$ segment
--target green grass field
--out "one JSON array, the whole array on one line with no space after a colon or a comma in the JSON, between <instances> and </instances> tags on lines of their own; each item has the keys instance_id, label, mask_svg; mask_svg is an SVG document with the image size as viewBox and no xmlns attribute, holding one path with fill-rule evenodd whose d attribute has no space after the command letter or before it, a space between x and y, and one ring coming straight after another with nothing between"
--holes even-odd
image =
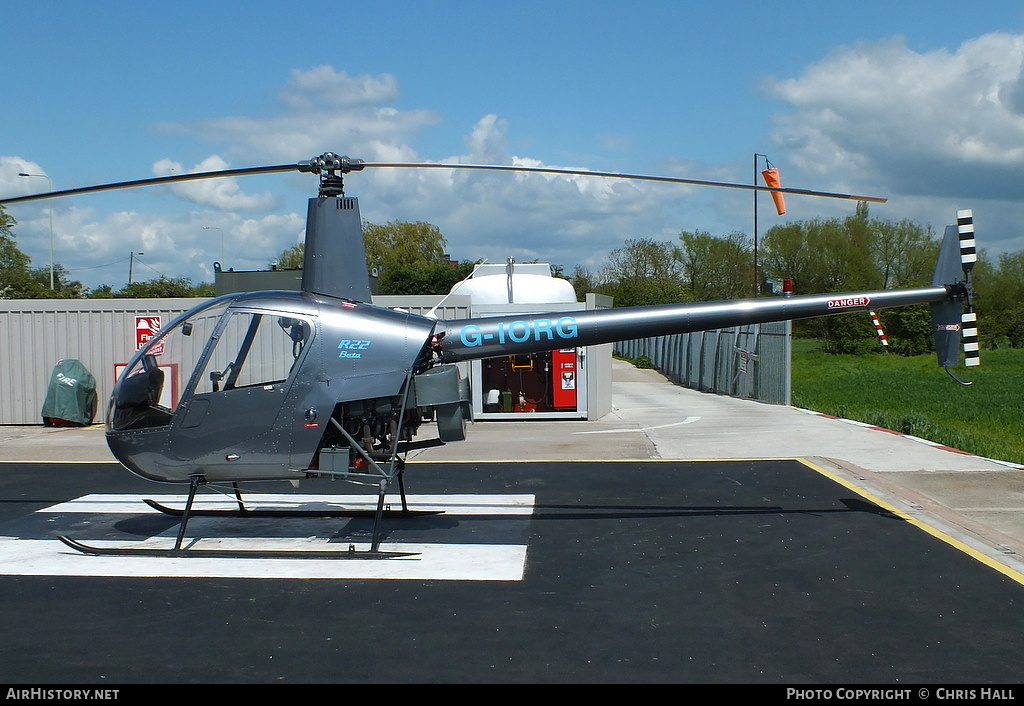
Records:
<instances>
[{"instance_id":1,"label":"green grass field","mask_svg":"<svg viewBox=\"0 0 1024 706\"><path fill-rule=\"evenodd\" d=\"M916 436L974 454L1014 463L1024 463L1024 349L982 351L980 367L969 369L960 366L952 371L961 380L974 382L969 386L960 386L937 366L935 356L900 357L893 355L828 355L820 352L817 341L796 338L793 345L792 366L792 402L794 406L875 425Z\"/></svg>"}]
</instances>

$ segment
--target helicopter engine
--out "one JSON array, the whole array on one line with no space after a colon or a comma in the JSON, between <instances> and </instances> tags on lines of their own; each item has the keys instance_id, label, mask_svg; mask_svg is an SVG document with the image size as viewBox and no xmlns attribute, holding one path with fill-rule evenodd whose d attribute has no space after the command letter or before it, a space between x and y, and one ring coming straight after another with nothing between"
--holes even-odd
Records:
<instances>
[{"instance_id":1,"label":"helicopter engine","mask_svg":"<svg viewBox=\"0 0 1024 706\"><path fill-rule=\"evenodd\" d=\"M440 365L410 377L410 384L397 395L341 402L336 404L329 423L326 427L311 471L329 472L353 479L368 465L393 463L397 456L420 444L427 445L465 440L466 422L471 420L471 394L468 380L462 378L456 365ZM438 438L419 442L412 441L421 424L436 421Z\"/></svg>"},{"instance_id":2,"label":"helicopter engine","mask_svg":"<svg viewBox=\"0 0 1024 706\"><path fill-rule=\"evenodd\" d=\"M341 429L357 441L361 447L377 460L387 460L398 441L410 441L419 429L420 417L414 410L404 409L402 396L351 401L339 404L332 415L342 429L329 425L325 432L324 444L328 446L347 446L348 442Z\"/></svg>"}]
</instances>

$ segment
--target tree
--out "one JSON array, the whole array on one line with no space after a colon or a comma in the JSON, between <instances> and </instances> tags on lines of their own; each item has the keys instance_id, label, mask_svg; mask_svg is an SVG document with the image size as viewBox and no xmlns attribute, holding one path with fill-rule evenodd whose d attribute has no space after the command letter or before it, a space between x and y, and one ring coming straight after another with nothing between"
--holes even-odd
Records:
<instances>
[{"instance_id":1,"label":"tree","mask_svg":"<svg viewBox=\"0 0 1024 706\"><path fill-rule=\"evenodd\" d=\"M924 286L930 282L938 254L940 243L930 228L926 229L907 220L902 220L897 222L881 221L873 221L876 234L874 255L875 265L882 276L882 289Z\"/></svg>"},{"instance_id":2,"label":"tree","mask_svg":"<svg viewBox=\"0 0 1024 706\"><path fill-rule=\"evenodd\" d=\"M102 285L90 291L89 298L180 298L211 297L215 295L213 283L201 283L194 286L190 278L183 277L173 278L163 275L151 280L142 282L133 282L115 292L109 285Z\"/></svg>"},{"instance_id":3,"label":"tree","mask_svg":"<svg viewBox=\"0 0 1024 706\"><path fill-rule=\"evenodd\" d=\"M939 245L931 230L905 220L895 222L870 218L866 202L859 202L855 215L844 219L812 220L771 227L763 238L762 268L769 277L777 279L793 279L798 293L845 291L920 286L929 282Z\"/></svg>"},{"instance_id":4,"label":"tree","mask_svg":"<svg viewBox=\"0 0 1024 706\"><path fill-rule=\"evenodd\" d=\"M71 280L69 272L62 264L53 264L53 279L54 289L50 289L50 266L31 268L29 272L34 281L38 283L45 292L42 296L50 298L82 298L85 291L84 285L79 281Z\"/></svg>"},{"instance_id":5,"label":"tree","mask_svg":"<svg viewBox=\"0 0 1024 706\"><path fill-rule=\"evenodd\" d=\"M609 255L602 271L602 279L609 282L614 281L646 279L678 279L682 271L678 247L671 242L660 242L645 238L626 240L625 246L612 251Z\"/></svg>"},{"instance_id":6,"label":"tree","mask_svg":"<svg viewBox=\"0 0 1024 706\"><path fill-rule=\"evenodd\" d=\"M645 238L628 240L625 246L610 253L600 275L602 282L598 288L599 292L614 297L615 305L620 307L680 302L690 300L681 278L682 266L679 257L679 248L673 242L660 242Z\"/></svg>"},{"instance_id":7,"label":"tree","mask_svg":"<svg viewBox=\"0 0 1024 706\"><path fill-rule=\"evenodd\" d=\"M869 217L867 203L860 202L854 215L843 219L805 221L772 227L765 235L762 265L767 276L777 279L793 279L796 293L832 292L922 286L929 283L939 244L930 231L908 221L890 222ZM826 317L798 324L798 330L811 331L825 342L826 348L832 352L855 352L878 349L876 337L867 317ZM889 330L890 351L914 355L931 345L929 336L923 335L920 311L887 315L884 322Z\"/></svg>"},{"instance_id":8,"label":"tree","mask_svg":"<svg viewBox=\"0 0 1024 706\"><path fill-rule=\"evenodd\" d=\"M1005 346L1024 347L1024 252L1002 253L994 265L984 252L973 270L972 279L976 293L974 301L978 316L979 337L985 347L1001 347Z\"/></svg>"},{"instance_id":9,"label":"tree","mask_svg":"<svg viewBox=\"0 0 1024 706\"><path fill-rule=\"evenodd\" d=\"M370 269L376 268L382 273L390 268L417 263L433 263L438 264L443 262L446 241L437 226L422 222L392 221L384 225L367 222L363 223L363 234L366 251L367 264Z\"/></svg>"},{"instance_id":10,"label":"tree","mask_svg":"<svg viewBox=\"0 0 1024 706\"><path fill-rule=\"evenodd\" d=\"M7 213L4 207L0 205L0 298L12 299L17 298L38 298L44 296L49 290L35 281L30 270L31 258L17 247L13 230L16 220Z\"/></svg>"},{"instance_id":11,"label":"tree","mask_svg":"<svg viewBox=\"0 0 1024 706\"><path fill-rule=\"evenodd\" d=\"M573 287L577 301L585 301L586 294L597 291L598 283L595 277L585 268L579 265L576 265L569 280Z\"/></svg>"},{"instance_id":12,"label":"tree","mask_svg":"<svg viewBox=\"0 0 1024 706\"><path fill-rule=\"evenodd\" d=\"M53 264L53 288L51 289L51 270L49 266L41 267L32 267L30 258L17 247L13 230L16 221L0 205L0 298L79 298L83 296L84 288L81 282L71 280L67 268L59 264Z\"/></svg>"},{"instance_id":13,"label":"tree","mask_svg":"<svg viewBox=\"0 0 1024 706\"><path fill-rule=\"evenodd\" d=\"M689 290L690 298L695 301L741 298L750 294L753 280L753 250L751 241L744 233L735 232L719 238L702 231L692 232L684 231L679 235L682 246L679 251L682 268L682 277Z\"/></svg>"},{"instance_id":14,"label":"tree","mask_svg":"<svg viewBox=\"0 0 1024 706\"><path fill-rule=\"evenodd\" d=\"M378 281L378 289L381 294L423 295L436 294L448 294L455 285L467 277L473 270L475 264L471 262L455 263L434 263L418 262L389 267L384 269Z\"/></svg>"},{"instance_id":15,"label":"tree","mask_svg":"<svg viewBox=\"0 0 1024 706\"><path fill-rule=\"evenodd\" d=\"M302 269L304 262L304 245L299 243L283 251L274 261L279 268L284 269Z\"/></svg>"},{"instance_id":16,"label":"tree","mask_svg":"<svg viewBox=\"0 0 1024 706\"><path fill-rule=\"evenodd\" d=\"M446 262L444 250L447 243L437 226L422 222L392 221L383 225L366 222L361 225L368 268L383 273L386 269L418 263L440 264ZM281 252L275 260L280 268L302 268L304 258L304 244L299 243Z\"/></svg>"}]
</instances>

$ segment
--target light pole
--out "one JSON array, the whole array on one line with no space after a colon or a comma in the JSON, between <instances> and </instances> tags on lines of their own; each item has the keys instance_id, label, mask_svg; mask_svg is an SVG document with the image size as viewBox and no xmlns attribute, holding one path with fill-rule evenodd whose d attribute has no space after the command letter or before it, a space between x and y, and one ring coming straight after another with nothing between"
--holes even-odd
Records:
<instances>
[{"instance_id":1,"label":"light pole","mask_svg":"<svg viewBox=\"0 0 1024 706\"><path fill-rule=\"evenodd\" d=\"M54 244L53 221L53 208L51 204L49 210L50 232L50 261L49 265L50 273L50 289L54 290L55 286L54 277ZM50 191L53 191L53 184L51 179L47 175L39 174L33 174L22 172L18 176L25 177L34 177L47 179Z\"/></svg>"},{"instance_id":2,"label":"light pole","mask_svg":"<svg viewBox=\"0 0 1024 706\"><path fill-rule=\"evenodd\" d=\"M134 258L137 256L141 256L145 254L144 253L132 251L130 255L130 263L128 283L129 287L132 283Z\"/></svg>"}]
</instances>

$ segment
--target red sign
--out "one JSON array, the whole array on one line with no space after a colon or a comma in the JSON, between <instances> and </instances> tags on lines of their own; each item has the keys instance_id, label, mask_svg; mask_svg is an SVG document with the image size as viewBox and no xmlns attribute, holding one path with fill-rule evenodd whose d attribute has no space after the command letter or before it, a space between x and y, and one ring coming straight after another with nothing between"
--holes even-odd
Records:
<instances>
[{"instance_id":1,"label":"red sign","mask_svg":"<svg viewBox=\"0 0 1024 706\"><path fill-rule=\"evenodd\" d=\"M563 408L575 409L577 405L577 370L576 349L560 349L552 351L552 406L556 408Z\"/></svg>"},{"instance_id":2,"label":"red sign","mask_svg":"<svg viewBox=\"0 0 1024 706\"><path fill-rule=\"evenodd\" d=\"M150 340L158 335L161 327L161 317L158 315L154 316L135 316L135 340L136 350L141 350ZM149 352L155 354L159 354L163 352L163 348L162 343Z\"/></svg>"},{"instance_id":3,"label":"red sign","mask_svg":"<svg viewBox=\"0 0 1024 706\"><path fill-rule=\"evenodd\" d=\"M865 296L856 296L852 297L848 297L832 299L829 299L827 303L828 309L843 308L848 308L865 306L870 303L870 298Z\"/></svg>"}]
</instances>

